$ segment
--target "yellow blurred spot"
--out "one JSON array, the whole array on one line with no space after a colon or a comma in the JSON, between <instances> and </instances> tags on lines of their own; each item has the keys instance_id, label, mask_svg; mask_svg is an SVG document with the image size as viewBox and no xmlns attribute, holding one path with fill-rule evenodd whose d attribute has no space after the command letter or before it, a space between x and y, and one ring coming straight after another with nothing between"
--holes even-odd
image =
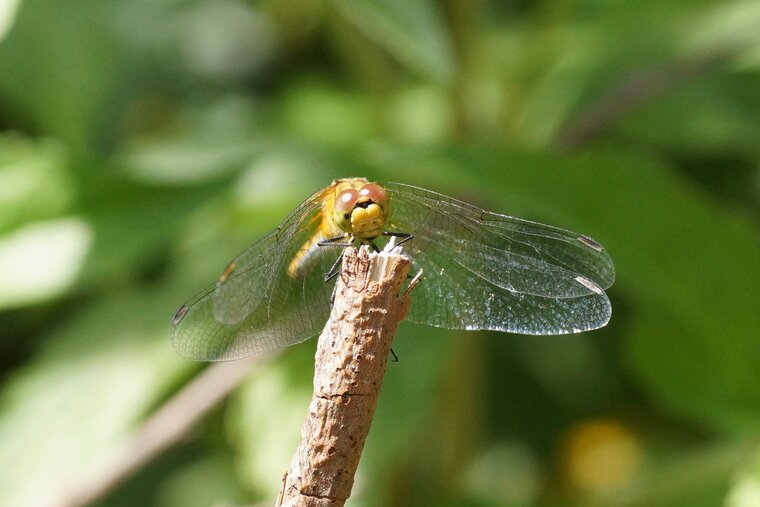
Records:
<instances>
[{"instance_id":1,"label":"yellow blurred spot","mask_svg":"<svg viewBox=\"0 0 760 507\"><path fill-rule=\"evenodd\" d=\"M567 438L564 453L564 462L568 479L572 486L585 492L593 494L606 494L619 491L630 485L640 468L642 455L641 445L635 435L623 425L614 421L593 421L582 424L571 431Z\"/></svg>"}]
</instances>

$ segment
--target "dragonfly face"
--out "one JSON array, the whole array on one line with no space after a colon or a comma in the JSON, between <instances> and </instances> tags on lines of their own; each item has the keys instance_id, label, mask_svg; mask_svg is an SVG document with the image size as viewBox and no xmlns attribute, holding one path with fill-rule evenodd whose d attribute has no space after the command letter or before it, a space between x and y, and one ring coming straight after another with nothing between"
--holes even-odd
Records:
<instances>
[{"instance_id":1,"label":"dragonfly face","mask_svg":"<svg viewBox=\"0 0 760 507\"><path fill-rule=\"evenodd\" d=\"M370 241L376 239L383 233L385 224L391 219L391 204L384 188L374 183L366 183L366 180L354 179L345 181L338 186L352 185L336 194L333 212L333 220L340 229L356 237L361 241ZM357 188L357 184L362 186Z\"/></svg>"},{"instance_id":2,"label":"dragonfly face","mask_svg":"<svg viewBox=\"0 0 760 507\"><path fill-rule=\"evenodd\" d=\"M425 277L415 290L407 320L450 329L483 329L538 335L573 333L605 326L612 312L605 290L614 282L614 266L606 250L593 239L567 230L486 211L456 199L421 188L395 183L381 185L359 178L337 180L308 198L275 230L249 247L228 265L218 280L179 308L172 320L171 336L174 347L183 356L200 360L221 360L234 359L293 344L318 334L328 317L332 287L322 279L340 254L333 248L319 247L319 243L341 235L369 244L382 235L414 235L404 246L404 253L412 259L415 270L424 269Z\"/></svg>"}]
</instances>

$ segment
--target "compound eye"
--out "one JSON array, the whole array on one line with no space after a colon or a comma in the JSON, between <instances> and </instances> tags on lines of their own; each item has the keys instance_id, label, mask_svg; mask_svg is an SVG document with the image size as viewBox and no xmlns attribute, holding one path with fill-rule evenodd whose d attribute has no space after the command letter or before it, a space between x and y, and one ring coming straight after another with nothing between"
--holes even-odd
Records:
<instances>
[{"instance_id":1,"label":"compound eye","mask_svg":"<svg viewBox=\"0 0 760 507\"><path fill-rule=\"evenodd\" d=\"M372 202L376 203L382 207L388 200L387 191L382 186L372 183L370 183L365 185L360 189L359 193L362 197L366 197L372 201Z\"/></svg>"},{"instance_id":2,"label":"compound eye","mask_svg":"<svg viewBox=\"0 0 760 507\"><path fill-rule=\"evenodd\" d=\"M334 220L340 229L346 232L351 232L351 214L360 196L359 191L352 188L351 189L347 189L339 193L335 200L334 207Z\"/></svg>"},{"instance_id":3,"label":"compound eye","mask_svg":"<svg viewBox=\"0 0 760 507\"><path fill-rule=\"evenodd\" d=\"M360 196L359 192L355 189L348 189L341 192L337 197L335 201L335 211L343 213L351 213L356 204L356 203Z\"/></svg>"}]
</instances>

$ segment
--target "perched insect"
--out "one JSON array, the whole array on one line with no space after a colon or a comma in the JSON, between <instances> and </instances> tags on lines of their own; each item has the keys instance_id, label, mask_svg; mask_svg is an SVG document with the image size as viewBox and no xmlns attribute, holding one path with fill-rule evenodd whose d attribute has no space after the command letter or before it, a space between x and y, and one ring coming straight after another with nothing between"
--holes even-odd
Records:
<instances>
[{"instance_id":1,"label":"perched insect","mask_svg":"<svg viewBox=\"0 0 760 507\"><path fill-rule=\"evenodd\" d=\"M398 183L376 184L362 178L338 179L303 202L275 230L256 242L230 263L219 279L177 310L171 322L171 341L180 355L197 360L233 360L300 342L319 333L328 318L332 288L328 282L337 272L341 255L328 245L342 246L363 243L378 249L376 242L387 236L398 236L415 269L424 269L425 279L414 291L407 321L451 329L492 330L534 335L575 333L602 327L610 320L611 306L604 290L614 283L614 266L607 252L599 243L584 235L530 221L488 212L453 198L424 189Z\"/></svg>"}]
</instances>

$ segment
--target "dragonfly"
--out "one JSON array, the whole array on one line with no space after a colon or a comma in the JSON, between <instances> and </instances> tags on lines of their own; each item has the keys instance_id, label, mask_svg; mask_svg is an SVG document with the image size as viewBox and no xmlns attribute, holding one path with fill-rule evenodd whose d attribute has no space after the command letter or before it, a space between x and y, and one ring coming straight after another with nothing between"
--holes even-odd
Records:
<instances>
[{"instance_id":1,"label":"dragonfly","mask_svg":"<svg viewBox=\"0 0 760 507\"><path fill-rule=\"evenodd\" d=\"M366 244L377 250L378 244L395 235L415 268L426 273L414 291L407 321L443 328L463 330L489 330L531 335L557 335L598 329L609 322L612 307L605 291L614 283L615 268L607 250L589 236L544 224L487 211L443 194L402 183L372 183L364 178L341 178L307 198L275 229L251 245L227 266L217 280L184 304L175 313L171 321L171 341L177 353L189 359L211 361L233 360L298 343L318 334L329 317L332 292L331 281L343 254L331 245L346 248Z\"/></svg>"}]
</instances>

